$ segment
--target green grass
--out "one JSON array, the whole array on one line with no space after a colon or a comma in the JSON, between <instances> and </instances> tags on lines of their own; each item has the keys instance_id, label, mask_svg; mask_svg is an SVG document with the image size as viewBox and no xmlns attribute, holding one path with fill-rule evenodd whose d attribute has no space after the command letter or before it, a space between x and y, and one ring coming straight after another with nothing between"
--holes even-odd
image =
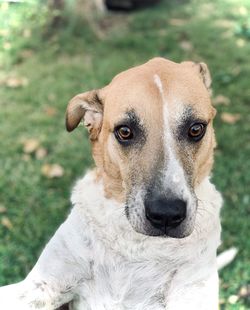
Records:
<instances>
[{"instance_id":1,"label":"green grass","mask_svg":"<svg viewBox=\"0 0 250 310\"><path fill-rule=\"evenodd\" d=\"M54 31L53 35L48 35L48 13L44 7L39 19L37 15L39 8L35 5L0 7L0 18L5 30L10 29L9 34L0 33L0 43L4 47L0 52L1 69L0 102L1 143L0 152L0 206L5 206L7 211L0 214L0 284L5 284L22 279L34 264L44 246L60 223L64 220L70 208L69 197L74 182L92 163L88 141L86 132L81 127L71 134L66 133L64 126L64 113L68 100L77 93L104 85L118 72L136 64L141 63L154 56L159 55L177 61L188 59L205 61L209 66L213 77L213 86L214 96L221 94L230 98L230 104L217 106L218 113L215 123L218 145L213 177L214 182L223 194L225 202L222 213L223 239L221 250L235 245L240 251L235 261L221 272L221 309L250 309L250 299L241 297L234 305L228 302L229 296L238 294L241 287L249 284L250 274L250 244L249 233L250 195L249 191L250 177L250 112L249 107L250 89L249 84L250 64L249 60L250 50L250 3L246 0L216 0L212 2L190 0L192 1L164 1L158 6L128 15L99 19L101 32L97 38L95 31L79 20L75 24L73 16L62 29ZM28 160L24 158L22 141L35 137L48 151L48 155L39 161L33 154ZM46 163L59 163L65 170L63 177L56 179L48 179L41 174L41 168ZM5 85L6 79L10 76L26 77L29 82L27 86L12 88ZM241 117L234 125L222 122L220 117L222 112L240 113ZM1 224L5 216L13 223L10 229ZM183 49L179 44L185 40L191 43L192 49ZM52 116L46 113L48 107L53 107L56 113ZM27 11L31 12L25 20L22 16ZM173 25L173 19L178 19L179 26Z\"/></svg>"}]
</instances>

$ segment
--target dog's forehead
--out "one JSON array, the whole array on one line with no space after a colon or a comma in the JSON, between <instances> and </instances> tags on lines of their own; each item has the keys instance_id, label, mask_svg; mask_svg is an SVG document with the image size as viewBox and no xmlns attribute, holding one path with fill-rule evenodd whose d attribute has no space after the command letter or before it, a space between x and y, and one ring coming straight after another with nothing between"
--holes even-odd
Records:
<instances>
[{"instance_id":1,"label":"dog's forehead","mask_svg":"<svg viewBox=\"0 0 250 310\"><path fill-rule=\"evenodd\" d=\"M156 117L162 115L163 105L167 104L172 115L177 117L188 108L199 114L198 116L206 119L210 118L212 108L208 92L197 72L182 64L178 64L161 58L156 58L140 66L135 67L118 74L105 89L105 103L106 117L113 119L122 118L125 113L130 110L134 110L138 115L144 118L150 117L154 115ZM164 92L164 101L161 92Z\"/></svg>"}]
</instances>

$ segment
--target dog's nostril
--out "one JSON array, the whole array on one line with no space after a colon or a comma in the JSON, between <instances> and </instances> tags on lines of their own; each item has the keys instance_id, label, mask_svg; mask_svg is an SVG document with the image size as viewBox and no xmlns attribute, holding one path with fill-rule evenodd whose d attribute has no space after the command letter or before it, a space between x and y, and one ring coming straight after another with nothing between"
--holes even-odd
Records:
<instances>
[{"instance_id":1,"label":"dog's nostril","mask_svg":"<svg viewBox=\"0 0 250 310\"><path fill-rule=\"evenodd\" d=\"M157 199L159 200L147 201L146 200L145 204L146 217L154 227L161 229L174 228L178 226L186 217L186 202L178 199L173 200L161 199Z\"/></svg>"},{"instance_id":2,"label":"dog's nostril","mask_svg":"<svg viewBox=\"0 0 250 310\"><path fill-rule=\"evenodd\" d=\"M178 215L174 216L171 220L173 224L175 223L179 224L181 222L185 219L185 216L183 215Z\"/></svg>"},{"instance_id":3,"label":"dog's nostril","mask_svg":"<svg viewBox=\"0 0 250 310\"><path fill-rule=\"evenodd\" d=\"M148 212L146 212L146 218L150 221L154 221L155 224L157 224L161 225L163 220L163 217L162 219L161 215L156 214Z\"/></svg>"}]
</instances>

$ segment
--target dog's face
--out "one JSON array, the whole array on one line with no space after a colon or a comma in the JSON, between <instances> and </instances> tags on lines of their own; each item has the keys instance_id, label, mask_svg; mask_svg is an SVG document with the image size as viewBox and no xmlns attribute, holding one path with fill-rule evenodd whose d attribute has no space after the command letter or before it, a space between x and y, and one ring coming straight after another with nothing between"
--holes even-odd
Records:
<instances>
[{"instance_id":1,"label":"dog's face","mask_svg":"<svg viewBox=\"0 0 250 310\"><path fill-rule=\"evenodd\" d=\"M211 104L208 89L211 83L209 73L205 64L196 64L189 62L178 64L162 59L156 58L141 66L133 68L116 76L109 85L99 91L93 91L78 95L71 100L67 110L66 124L69 131L73 130L82 119L89 130L93 148L93 154L99 173L102 177L107 195L125 202L125 212L130 223L137 232L153 236L166 236L180 238L187 236L193 231L197 206L197 200L195 194L195 188L210 172L213 161L213 150L215 143L212 121L215 111Z\"/></svg>"}]
</instances>

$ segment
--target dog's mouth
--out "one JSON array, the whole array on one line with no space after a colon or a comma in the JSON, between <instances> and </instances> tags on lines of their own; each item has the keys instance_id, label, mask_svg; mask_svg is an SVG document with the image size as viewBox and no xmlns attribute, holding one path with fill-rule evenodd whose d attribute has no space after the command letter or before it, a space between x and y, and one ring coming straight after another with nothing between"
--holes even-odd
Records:
<instances>
[{"instance_id":1,"label":"dog's mouth","mask_svg":"<svg viewBox=\"0 0 250 310\"><path fill-rule=\"evenodd\" d=\"M181 239L187 237L193 232L194 226L193 224L187 225L183 224L178 226L174 228L167 228L169 227L159 228L153 227L147 224L144 225L144 227L136 226L130 223L134 230L138 233L145 235L154 237L171 238Z\"/></svg>"}]
</instances>

